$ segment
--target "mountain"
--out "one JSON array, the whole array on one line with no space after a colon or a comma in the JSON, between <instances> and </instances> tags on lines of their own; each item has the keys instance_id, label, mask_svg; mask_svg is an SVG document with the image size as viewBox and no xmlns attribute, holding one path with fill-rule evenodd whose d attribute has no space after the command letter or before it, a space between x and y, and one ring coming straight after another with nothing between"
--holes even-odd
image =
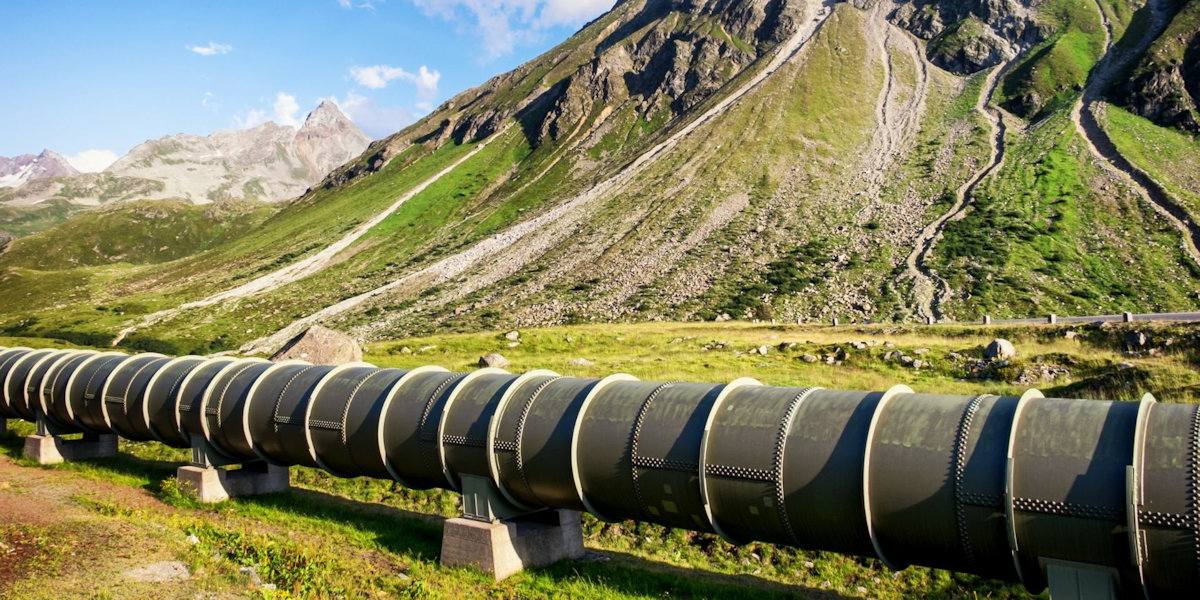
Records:
<instances>
[{"instance_id":1,"label":"mountain","mask_svg":"<svg viewBox=\"0 0 1200 600\"><path fill-rule=\"evenodd\" d=\"M14 189L0 190L0 203L10 210L0 209L0 229L19 235L28 235L52 220L46 214L78 214L90 207L137 200L177 200L200 205L225 200L251 200L278 202L298 197L332 170L359 155L371 141L333 102L324 101L310 113L299 129L268 122L249 129L219 131L207 136L176 134L140 144L101 173L49 172Z\"/></svg>"},{"instance_id":2,"label":"mountain","mask_svg":"<svg viewBox=\"0 0 1200 600\"><path fill-rule=\"evenodd\" d=\"M224 350L267 351L311 323L325 323L369 340L412 333L613 320L713 319L921 321L1194 309L1200 307L1200 143L1185 126L1149 120L1122 96L1123 86L1151 63L1157 48L1185 48L1179 73L1185 89L1196 27L1185 26L1197 1L975 0L815 2L799 0L625 0L548 53L447 101L423 120L371 146L249 232L186 258L152 266L54 268L0 259L0 329L12 334L101 337L127 347L178 352ZM96 305L121 307L98 315Z\"/></svg>"},{"instance_id":3,"label":"mountain","mask_svg":"<svg viewBox=\"0 0 1200 600\"><path fill-rule=\"evenodd\" d=\"M360 154L371 141L332 102L324 101L310 114L299 129L270 122L249 129L220 131L204 137L184 134L168 136L141 144L105 170L111 175L163 182L164 188L150 197L156 199L180 199L199 204L225 199L250 199L274 202L298 197L332 170Z\"/></svg>"},{"instance_id":4,"label":"mountain","mask_svg":"<svg viewBox=\"0 0 1200 600\"><path fill-rule=\"evenodd\" d=\"M38 155L25 154L12 158L0 156L0 187L17 187L31 181L48 178L75 175L80 173L62 156L47 149Z\"/></svg>"}]
</instances>

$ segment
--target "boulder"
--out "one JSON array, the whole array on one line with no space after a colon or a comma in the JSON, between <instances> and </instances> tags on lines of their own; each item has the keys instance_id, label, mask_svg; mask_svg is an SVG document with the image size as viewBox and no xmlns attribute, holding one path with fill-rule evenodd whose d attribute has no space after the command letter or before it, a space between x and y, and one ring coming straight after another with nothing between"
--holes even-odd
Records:
<instances>
[{"instance_id":1,"label":"boulder","mask_svg":"<svg viewBox=\"0 0 1200 600\"><path fill-rule=\"evenodd\" d=\"M594 362L585 358L577 358L568 362L568 366L580 366L584 367L593 366L597 363Z\"/></svg>"},{"instance_id":2,"label":"boulder","mask_svg":"<svg viewBox=\"0 0 1200 600\"><path fill-rule=\"evenodd\" d=\"M478 362L478 366L484 368L505 368L510 365L509 361L501 355L497 353L490 353L480 358Z\"/></svg>"},{"instance_id":3,"label":"boulder","mask_svg":"<svg viewBox=\"0 0 1200 600\"><path fill-rule=\"evenodd\" d=\"M277 362L285 360L303 360L318 365L336 365L362 361L362 350L356 341L343 333L320 326L313 326L284 345L270 360Z\"/></svg>"},{"instance_id":4,"label":"boulder","mask_svg":"<svg viewBox=\"0 0 1200 600\"><path fill-rule=\"evenodd\" d=\"M510 341L516 341L520 339L520 332L515 330L509 332L505 334L505 338Z\"/></svg>"},{"instance_id":5,"label":"boulder","mask_svg":"<svg viewBox=\"0 0 1200 600\"><path fill-rule=\"evenodd\" d=\"M1126 334L1124 339L1126 347L1131 350L1135 350L1145 347L1149 342L1149 338L1144 332L1138 331L1131 331Z\"/></svg>"},{"instance_id":6,"label":"boulder","mask_svg":"<svg viewBox=\"0 0 1200 600\"><path fill-rule=\"evenodd\" d=\"M1015 357L1017 353L1013 344L1009 340L998 338L992 341L986 348L984 352L984 358L991 360L1006 360Z\"/></svg>"}]
</instances>

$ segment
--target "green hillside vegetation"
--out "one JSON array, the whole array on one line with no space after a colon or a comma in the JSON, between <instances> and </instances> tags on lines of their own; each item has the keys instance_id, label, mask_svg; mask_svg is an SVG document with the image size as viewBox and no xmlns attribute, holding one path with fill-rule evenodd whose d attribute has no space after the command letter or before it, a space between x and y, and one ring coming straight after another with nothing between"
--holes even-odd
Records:
<instances>
[{"instance_id":1,"label":"green hillside vegetation","mask_svg":"<svg viewBox=\"0 0 1200 600\"><path fill-rule=\"evenodd\" d=\"M255 202L231 202L202 206L170 201L143 201L123 204L81 215L50 231L15 240L5 252L3 263L10 266L43 271L63 270L83 266L96 266L116 263L155 264L193 255L251 232L275 211L275 207Z\"/></svg>"},{"instance_id":2,"label":"green hillside vegetation","mask_svg":"<svg viewBox=\"0 0 1200 600\"><path fill-rule=\"evenodd\" d=\"M1061 113L1042 124L1011 150L1005 168L979 192L974 209L962 220L949 225L937 253L938 269L963 296L954 305L954 315L962 319L976 319L986 313L1000 318L1051 314L1113 314L1134 303L1150 312L1162 312L1194 302L1194 287L1198 275L1181 251L1176 230L1164 223L1130 191L1102 181L1106 174L1092 162L1067 116Z\"/></svg>"},{"instance_id":3,"label":"green hillside vegetation","mask_svg":"<svg viewBox=\"0 0 1200 600\"><path fill-rule=\"evenodd\" d=\"M1105 33L1104 27L1093 0L1053 0L1043 5L1041 12L1053 27L1053 33L1043 42L1029 51L1023 60L1006 76L996 101L1010 111L1027 119L1036 120L1057 111L1068 110L1083 86L1092 67L1104 52Z\"/></svg>"},{"instance_id":4,"label":"green hillside vegetation","mask_svg":"<svg viewBox=\"0 0 1200 600\"><path fill-rule=\"evenodd\" d=\"M88 211L90 207L75 205L63 200L50 200L46 202L33 205L0 205L0 231L15 237L21 237L45 230L67 220L73 216Z\"/></svg>"},{"instance_id":5,"label":"green hillside vegetation","mask_svg":"<svg viewBox=\"0 0 1200 600\"><path fill-rule=\"evenodd\" d=\"M1200 139L1174 129L1159 127L1150 121L1116 106L1108 106L1106 112L1107 119L1106 128L1113 141L1124 155L1159 182L1187 208L1194 221L1200 222Z\"/></svg>"},{"instance_id":6,"label":"green hillside vegetation","mask_svg":"<svg viewBox=\"0 0 1200 600\"><path fill-rule=\"evenodd\" d=\"M292 467L292 491L201 508L182 493L174 478L176 466L188 461L188 453L155 443L121 442L121 456L41 468L21 458L22 439L34 426L12 422L9 434L0 434L0 469L13 469L0 498L39 503L37 523L0 523L0 537L32 551L16 564L8 593L21 598L85 598L104 590L115 596L258 595L262 597L324 598L329 596L463 598L505 597L592 598L701 597L705 598L866 597L887 600L905 598L1025 598L1019 586L917 567L893 573L874 560L754 543L736 548L713 536L630 522L604 523L585 516L586 559L527 571L497 584L476 571L439 566L441 519L459 515L458 496L449 492L408 490L386 480L339 479L313 469ZM522 329L520 346L509 348L502 332L444 335L370 343L365 359L381 367L409 368L430 364L468 371L482 354L501 350L512 363L512 373L547 367L567 376L598 377L624 371L645 380L726 382L750 375L766 384L876 390L903 383L920 392L1018 395L1033 384L1050 396L1134 400L1148 392L1167 402L1200 401L1200 331L1195 326L1137 325L1151 343L1136 356L1123 352L1128 326L1046 326L1017 328L962 326L789 327L745 324L658 323ZM193 578L181 583L139 584L121 575L129 569L167 559L188 564ZM1007 364L980 365L984 345L998 335L1014 341L1019 355ZM239 569L252 566L277 592L256 589ZM839 348L848 353L841 364L809 363L802 357L833 355ZM919 357L929 365L915 370L888 352ZM0 345L50 345L44 340L0 338ZM1053 381L1037 381L1047 366L1058 372ZM573 358L590 358L592 366L569 366ZM750 355L747 350L766 345L767 355Z\"/></svg>"}]
</instances>

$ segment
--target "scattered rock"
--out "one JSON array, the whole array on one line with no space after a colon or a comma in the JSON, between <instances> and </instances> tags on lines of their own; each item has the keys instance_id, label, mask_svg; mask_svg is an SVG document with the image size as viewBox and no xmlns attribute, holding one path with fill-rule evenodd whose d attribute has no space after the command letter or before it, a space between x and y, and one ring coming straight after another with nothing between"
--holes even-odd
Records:
<instances>
[{"instance_id":1,"label":"scattered rock","mask_svg":"<svg viewBox=\"0 0 1200 600\"><path fill-rule=\"evenodd\" d=\"M931 351L930 350L929 348L918 348L913 351L914 354L918 355L922 355L926 354Z\"/></svg>"},{"instance_id":2,"label":"scattered rock","mask_svg":"<svg viewBox=\"0 0 1200 600\"><path fill-rule=\"evenodd\" d=\"M515 348L521 345L521 342L517 341L512 341L514 342L509 342L507 345L508 348Z\"/></svg>"},{"instance_id":3,"label":"scattered rock","mask_svg":"<svg viewBox=\"0 0 1200 600\"><path fill-rule=\"evenodd\" d=\"M254 586L261 587L264 583L254 567L239 567L239 573L246 575Z\"/></svg>"},{"instance_id":4,"label":"scattered rock","mask_svg":"<svg viewBox=\"0 0 1200 600\"><path fill-rule=\"evenodd\" d=\"M889 349L893 349L897 347L896 346L893 342L885 342L884 346Z\"/></svg>"},{"instance_id":5,"label":"scattered rock","mask_svg":"<svg viewBox=\"0 0 1200 600\"><path fill-rule=\"evenodd\" d=\"M411 349L409 347L405 346L400 349L399 353L403 355L410 355L413 353Z\"/></svg>"},{"instance_id":6,"label":"scattered rock","mask_svg":"<svg viewBox=\"0 0 1200 600\"><path fill-rule=\"evenodd\" d=\"M1135 364L1128 362L1122 362L1117 365L1118 370L1126 370L1134 368Z\"/></svg>"},{"instance_id":7,"label":"scattered rock","mask_svg":"<svg viewBox=\"0 0 1200 600\"><path fill-rule=\"evenodd\" d=\"M805 362L810 363L814 363L818 362L819 358L811 354L806 353L799 358Z\"/></svg>"},{"instance_id":8,"label":"scattered rock","mask_svg":"<svg viewBox=\"0 0 1200 600\"><path fill-rule=\"evenodd\" d=\"M764 356L768 355L769 351L769 347L765 345L763 345L758 348L757 349L758 354Z\"/></svg>"},{"instance_id":9,"label":"scattered rock","mask_svg":"<svg viewBox=\"0 0 1200 600\"><path fill-rule=\"evenodd\" d=\"M1057 365L1045 364L1035 364L1024 367L1015 382L1021 385L1030 385L1047 382L1052 382L1062 377L1068 377L1071 373L1066 369Z\"/></svg>"},{"instance_id":10,"label":"scattered rock","mask_svg":"<svg viewBox=\"0 0 1200 600\"><path fill-rule=\"evenodd\" d=\"M188 579L192 575L184 563L177 561L164 561L125 571L124 576L130 579L141 582L163 582Z\"/></svg>"},{"instance_id":11,"label":"scattered rock","mask_svg":"<svg viewBox=\"0 0 1200 600\"><path fill-rule=\"evenodd\" d=\"M504 337L508 340L512 341L516 341L520 339L520 332L516 330L506 333Z\"/></svg>"},{"instance_id":12,"label":"scattered rock","mask_svg":"<svg viewBox=\"0 0 1200 600\"><path fill-rule=\"evenodd\" d=\"M912 361L912 366L916 369L920 369L929 365L926 362L918 359Z\"/></svg>"},{"instance_id":13,"label":"scattered rock","mask_svg":"<svg viewBox=\"0 0 1200 600\"><path fill-rule=\"evenodd\" d=\"M952 360L959 361L964 359L964 356L956 352L950 352L947 357L951 359Z\"/></svg>"},{"instance_id":14,"label":"scattered rock","mask_svg":"<svg viewBox=\"0 0 1200 600\"><path fill-rule=\"evenodd\" d=\"M904 355L900 357L901 362L907 365L913 365L916 360L912 357Z\"/></svg>"},{"instance_id":15,"label":"scattered rock","mask_svg":"<svg viewBox=\"0 0 1200 600\"><path fill-rule=\"evenodd\" d=\"M592 361L585 358L577 358L568 362L568 366L580 366L585 367L594 366L596 363Z\"/></svg>"},{"instance_id":16,"label":"scattered rock","mask_svg":"<svg viewBox=\"0 0 1200 600\"><path fill-rule=\"evenodd\" d=\"M886 361L890 361L897 353L894 351L888 351L884 356L884 360Z\"/></svg>"},{"instance_id":17,"label":"scattered rock","mask_svg":"<svg viewBox=\"0 0 1200 600\"><path fill-rule=\"evenodd\" d=\"M1079 332L1075 331L1066 331L1064 334L1064 338L1069 340L1073 340L1080 336Z\"/></svg>"},{"instance_id":18,"label":"scattered rock","mask_svg":"<svg viewBox=\"0 0 1200 600\"><path fill-rule=\"evenodd\" d=\"M277 362L287 360L303 360L318 365L337 365L362 361L362 348L350 337L342 333L318 325L310 328L288 342L270 359Z\"/></svg>"},{"instance_id":19,"label":"scattered rock","mask_svg":"<svg viewBox=\"0 0 1200 600\"><path fill-rule=\"evenodd\" d=\"M1015 357L1017 353L1012 343L1005 339L997 338L990 343L986 348L984 352L984 358L991 360L1005 360Z\"/></svg>"},{"instance_id":20,"label":"scattered rock","mask_svg":"<svg viewBox=\"0 0 1200 600\"><path fill-rule=\"evenodd\" d=\"M427 345L429 346L424 346L418 349L416 353L424 353L437 349L437 345Z\"/></svg>"},{"instance_id":21,"label":"scattered rock","mask_svg":"<svg viewBox=\"0 0 1200 600\"><path fill-rule=\"evenodd\" d=\"M798 344L794 342L781 342L777 347L778 351L783 352L794 348L798 346Z\"/></svg>"},{"instance_id":22,"label":"scattered rock","mask_svg":"<svg viewBox=\"0 0 1200 600\"><path fill-rule=\"evenodd\" d=\"M862 342L852 342L851 345L854 348L860 350L866 349L868 347L866 343Z\"/></svg>"},{"instance_id":23,"label":"scattered rock","mask_svg":"<svg viewBox=\"0 0 1200 600\"><path fill-rule=\"evenodd\" d=\"M1135 350L1145 347L1149 342L1149 338L1144 332L1138 331L1131 331L1125 335L1124 342L1126 347L1131 350Z\"/></svg>"},{"instance_id":24,"label":"scattered rock","mask_svg":"<svg viewBox=\"0 0 1200 600\"><path fill-rule=\"evenodd\" d=\"M199 539L195 534L189 534L186 539L189 544L194 545L201 543Z\"/></svg>"},{"instance_id":25,"label":"scattered rock","mask_svg":"<svg viewBox=\"0 0 1200 600\"><path fill-rule=\"evenodd\" d=\"M490 353L480 358L477 365L483 368L505 368L510 365L509 361L501 355L497 353Z\"/></svg>"}]
</instances>

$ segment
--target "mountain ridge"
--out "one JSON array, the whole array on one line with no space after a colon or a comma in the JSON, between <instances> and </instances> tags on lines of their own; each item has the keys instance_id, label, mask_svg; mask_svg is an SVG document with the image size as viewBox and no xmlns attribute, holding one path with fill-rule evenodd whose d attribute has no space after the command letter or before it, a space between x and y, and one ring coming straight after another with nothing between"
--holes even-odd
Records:
<instances>
[{"instance_id":1,"label":"mountain ridge","mask_svg":"<svg viewBox=\"0 0 1200 600\"><path fill-rule=\"evenodd\" d=\"M370 339L417 333L595 321L733 319L919 321L925 315L919 280L905 276L907 256L936 283L938 318L1180 310L1200 304L1200 272L1190 266L1174 227L1091 152L1070 116L1091 71L1108 51L1103 21L1112 21L1118 49L1129 23L1148 9L1118 1L1112 11L1089 0L1050 0L1037 6L948 0L928 10L952 16L921 34L898 12L910 3L811 3L798 0L683 2L632 0L622 3L546 54L449 100L420 122L375 143L246 236L152 269L41 271L4 267L0 303L12 289L51 289L57 281L85 281L50 310L0 313L0 325L35 332L64 323L138 349L204 349L219 335L228 349L262 350L299 324L322 322ZM1170 189L1189 214L1200 214L1200 183L1184 175L1200 144L1109 106L1098 119L1121 152ZM1010 44L995 56L1012 65L964 75L936 63L948 33ZM139 308L97 318L87 306L128 297ZM1144 152L1147 139L1179 149L1170 154Z\"/></svg>"}]
</instances>

